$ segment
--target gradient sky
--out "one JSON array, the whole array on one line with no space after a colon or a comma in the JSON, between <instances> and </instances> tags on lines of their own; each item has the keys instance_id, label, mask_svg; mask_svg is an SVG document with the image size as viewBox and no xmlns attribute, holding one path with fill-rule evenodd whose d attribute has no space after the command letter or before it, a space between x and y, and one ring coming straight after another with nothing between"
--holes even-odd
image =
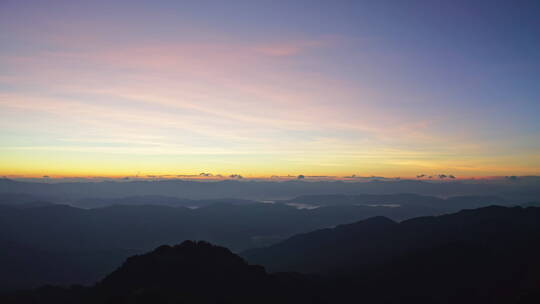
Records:
<instances>
[{"instance_id":1,"label":"gradient sky","mask_svg":"<svg viewBox=\"0 0 540 304\"><path fill-rule=\"evenodd\" d=\"M162 174L196 174L200 172L261 176L292 174L409 176L443 173L459 176L540 175L540 1L314 1L8 1L0 1L0 175L51 176Z\"/></svg>"}]
</instances>

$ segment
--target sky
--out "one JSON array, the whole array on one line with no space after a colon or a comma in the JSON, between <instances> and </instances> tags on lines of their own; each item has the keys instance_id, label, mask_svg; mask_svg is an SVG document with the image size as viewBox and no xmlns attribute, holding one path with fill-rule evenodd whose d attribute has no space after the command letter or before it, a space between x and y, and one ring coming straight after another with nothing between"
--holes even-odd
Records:
<instances>
[{"instance_id":1,"label":"sky","mask_svg":"<svg viewBox=\"0 0 540 304\"><path fill-rule=\"evenodd\" d=\"M518 175L540 175L540 2L534 1L208 1L0 1L0 176L121 176L213 173L226 175L239 174L248 177L297 174L326 176L371 175L412 177L421 174L451 174L460 177Z\"/></svg>"}]
</instances>

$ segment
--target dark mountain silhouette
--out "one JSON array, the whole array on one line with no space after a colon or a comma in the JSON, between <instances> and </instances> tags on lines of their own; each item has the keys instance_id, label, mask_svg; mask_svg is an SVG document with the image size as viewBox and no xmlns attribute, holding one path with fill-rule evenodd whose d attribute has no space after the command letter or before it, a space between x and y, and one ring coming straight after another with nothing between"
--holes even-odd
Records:
<instances>
[{"instance_id":1,"label":"dark mountain silhouette","mask_svg":"<svg viewBox=\"0 0 540 304\"><path fill-rule=\"evenodd\" d=\"M529 202L521 205L524 207L540 207L540 202Z\"/></svg>"},{"instance_id":2,"label":"dark mountain silhouette","mask_svg":"<svg viewBox=\"0 0 540 304\"><path fill-rule=\"evenodd\" d=\"M351 296L351 292L363 291L363 298L369 303L401 303L410 301L416 303L516 303L523 294L533 297L535 293L530 291L540 287L540 216L540 208L524 208L487 207L473 210L466 210L450 215L416 218L399 223L380 217L296 236L270 247L246 251L242 255L250 262L263 265L271 271L300 271L306 273L318 273L335 278L329 282L345 302Z\"/></svg>"},{"instance_id":3,"label":"dark mountain silhouette","mask_svg":"<svg viewBox=\"0 0 540 304\"><path fill-rule=\"evenodd\" d=\"M538 252L538 243L532 243L533 250L524 251L521 242L535 236L521 236L528 229L511 229L503 234L522 240L496 246L459 240L428 246L393 257L385 262L369 265L361 270L325 276L313 276L291 273L268 274L261 266L250 265L227 249L204 242L187 241L175 246L161 246L149 253L128 258L123 265L92 287L44 287L28 291L11 292L0 295L1 303L53 303L57 304L70 303L287 303L493 303L537 303L540 287ZM380 217L358 223L348 231L354 234L363 233L369 228L383 230L401 225ZM501 210L478 210L471 214L462 215L462 224L471 223L470 217L480 217L476 223L484 223L499 219ZM537 217L539 211L527 210L516 218L518 211L512 210L513 216L505 217L509 223ZM333 260L340 260L342 256L334 255ZM351 262L342 259L341 264ZM346 247L352 244L340 243Z\"/></svg>"},{"instance_id":4,"label":"dark mountain silhouette","mask_svg":"<svg viewBox=\"0 0 540 304\"><path fill-rule=\"evenodd\" d=\"M39 204L27 203L37 198L32 196L7 194L5 201L12 197L16 203L0 205L0 239L19 244L40 253L46 257L34 261L55 260L54 267L59 270L50 272L49 268L35 267L28 284L24 285L25 279L14 285L30 287L47 283L71 283L88 284L101 278L129 255L145 252L162 244L173 244L190 239L202 239L228 247L235 251L270 245L297 234L382 215L395 220L402 220L418 216L444 213L447 203L461 200L451 198L447 200L410 194L388 195L364 195L354 196L352 201L346 203L352 196L310 196L308 201L302 197L297 200L303 202L325 199L329 202L334 197L338 203L314 209L299 209L283 204L266 204L240 200L204 200L215 204L206 205L194 210L183 207L171 207L160 205L162 197L137 197L141 202L151 202L153 198L159 199L154 205L117 205L87 210L59 204ZM103 200L107 202L135 202L130 198ZM12 275L0 272L0 280L8 281ZM482 198L471 197L462 201L481 202ZM388 207L384 205L400 203L400 207ZM0 266L11 263L7 261L0 261ZM176 203L175 198L164 198ZM357 204L359 197L364 204ZM432 207L438 204L444 207Z\"/></svg>"},{"instance_id":5,"label":"dark mountain silhouette","mask_svg":"<svg viewBox=\"0 0 540 304\"><path fill-rule=\"evenodd\" d=\"M540 208L502 207L494 206L471 210L464 210L454 214L431 217L420 217L398 223L383 217L372 218L352 224L341 225L331 229L325 229L295 236L269 247L249 250L241 254L249 261L263 265L272 271L331 272L342 272L346 269L358 269L387 261L401 255L413 253L424 248L432 248L458 242L465 242L475 244L482 244L491 248L497 249L506 243L518 246L529 246L528 241L540 240ZM332 258L338 255L339 259Z\"/></svg>"},{"instance_id":6,"label":"dark mountain silhouette","mask_svg":"<svg viewBox=\"0 0 540 304\"><path fill-rule=\"evenodd\" d=\"M249 265L242 259L225 248L211 245L205 242L198 242L186 241L179 245L173 246L162 246L147 254L129 258L123 265L100 282L96 287L100 291L107 294L127 295L144 290L165 290L165 293L171 293L180 300L185 299L208 297L211 302L228 299L241 302L252 301L261 301L271 303L270 298L264 299L261 294L271 295L272 291L276 293L277 281L266 273L263 267Z\"/></svg>"},{"instance_id":7,"label":"dark mountain silhouette","mask_svg":"<svg viewBox=\"0 0 540 304\"><path fill-rule=\"evenodd\" d=\"M246 200L224 199L191 200L165 196L141 195L122 198L84 199L75 202L101 208L84 209L66 205L49 203L51 196L5 193L0 198L0 290L35 287L45 285L89 284L104 279L94 287L47 287L9 296L8 301L36 303L139 303L146 301L171 303L265 302L316 303L345 303L361 301L375 303L529 303L538 297L540 263L539 208L487 207L443 215L460 209L495 204L513 205L520 202L489 196L467 196L443 198L414 194L309 195L270 204ZM126 257L166 244L175 244L190 239L203 239L239 251L254 247L269 246L242 252L242 256L251 263L265 266L271 272L281 271L286 273L267 274L260 267L250 266L229 251L206 243L187 243L176 246L163 246L149 254L132 258L116 271L111 273ZM299 209L288 204L313 205L316 209ZM208 283L190 285L189 280ZM218 298L207 290L219 291ZM240 292L239 285L248 286Z\"/></svg>"},{"instance_id":8,"label":"dark mountain silhouette","mask_svg":"<svg viewBox=\"0 0 540 304\"><path fill-rule=\"evenodd\" d=\"M3 303L145 303L316 303L316 297L308 294L303 294L306 290L300 285L291 285L291 283L299 280L311 286L309 279L303 277L299 278L286 274L276 275L267 274L262 266L248 265L244 260L227 249L204 242L186 241L179 245L171 246L161 246L149 253L128 258L121 267L110 274L91 288L77 287L66 288L48 287L26 292L12 292L3 297Z\"/></svg>"},{"instance_id":9,"label":"dark mountain silhouette","mask_svg":"<svg viewBox=\"0 0 540 304\"><path fill-rule=\"evenodd\" d=\"M16 285L29 287L49 283L61 284L72 283L86 284L96 281L112 270L122 260L130 255L144 252L163 244L173 244L189 239L203 239L229 247L236 251L272 244L295 234L355 221L379 214L386 211L395 213L382 213L396 218L414 216L403 211L399 215L389 208L378 208L358 206L336 206L324 207L312 210L300 210L289 206L277 204L250 204L246 205L216 204L192 210L184 207L150 206L146 205L136 206L120 205L87 210L58 204L29 208L22 208L10 206L0 206L0 239L16 243L40 253L43 258L36 258L28 264L33 265L41 260L45 264L54 264L55 271L45 267L29 267L31 282L24 286L24 279ZM13 276L6 272L0 272L0 281L8 282ZM9 260L0 261L0 268L11 263Z\"/></svg>"}]
</instances>

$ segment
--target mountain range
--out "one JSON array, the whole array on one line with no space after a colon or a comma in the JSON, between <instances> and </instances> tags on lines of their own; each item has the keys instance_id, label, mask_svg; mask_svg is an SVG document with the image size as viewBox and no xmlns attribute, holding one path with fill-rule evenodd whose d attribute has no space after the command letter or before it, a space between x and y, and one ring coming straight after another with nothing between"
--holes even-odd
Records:
<instances>
[{"instance_id":1,"label":"mountain range","mask_svg":"<svg viewBox=\"0 0 540 304\"><path fill-rule=\"evenodd\" d=\"M204 242L187 241L175 246L163 245L146 254L131 256L118 268L92 286L44 287L32 290L5 293L0 299L5 303L357 303L537 303L540 287L540 262L537 258L540 253L540 208L504 207L493 206L434 217L421 217L398 223L383 217L374 217L354 223L295 236L272 246L242 252L244 259L225 248Z\"/></svg>"},{"instance_id":2,"label":"mountain range","mask_svg":"<svg viewBox=\"0 0 540 304\"><path fill-rule=\"evenodd\" d=\"M506 199L522 202L537 200L540 196L540 177L530 176L508 181L496 181L482 180L470 182L456 181L439 182L416 180L379 180L375 178L366 182L342 181L308 181L296 180L279 182L275 181L234 180L214 181L166 180L144 181L60 182L55 183L37 182L26 182L0 178L0 193L15 193L38 196L53 201L68 204L82 199L95 198L119 198L131 196L164 196L195 200L206 199L219 199L229 197L252 200L273 200L290 199L294 197L305 195L324 195L334 193L349 195L411 193L422 195L443 197L472 195L477 196L493 195Z\"/></svg>"},{"instance_id":3,"label":"mountain range","mask_svg":"<svg viewBox=\"0 0 540 304\"><path fill-rule=\"evenodd\" d=\"M383 215L393 221L401 221L420 216L445 214L458 211L465 206L484 206L496 203L508 205L513 203L496 197L469 196L444 199L413 194L373 195L337 195L303 196L293 199L268 203L237 199L189 200L159 196L146 196L87 200L99 208L87 209L45 201L42 197L25 194L4 193L0 195L0 240L9 253L0 260L0 266L7 270L0 273L0 290L38 286L43 284L92 283L113 270L115 266L130 255L143 253L163 244L174 244L191 239L205 240L229 248L235 252L275 244L294 235ZM27 269L33 275L19 275L25 272L16 269ZM312 207L300 209L294 204L304 204ZM177 202L192 204L190 209Z\"/></svg>"}]
</instances>

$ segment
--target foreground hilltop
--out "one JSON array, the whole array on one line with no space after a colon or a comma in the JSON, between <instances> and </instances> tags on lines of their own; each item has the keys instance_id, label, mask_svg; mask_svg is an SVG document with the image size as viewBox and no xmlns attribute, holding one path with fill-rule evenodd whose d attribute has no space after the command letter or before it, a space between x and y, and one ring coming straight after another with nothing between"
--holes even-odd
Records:
<instances>
[{"instance_id":1,"label":"foreground hilltop","mask_svg":"<svg viewBox=\"0 0 540 304\"><path fill-rule=\"evenodd\" d=\"M3 303L53 303L57 304L68 303L311 303L308 297L297 298L301 293L301 288L294 292L289 283L295 276L267 274L263 267L247 264L242 258L225 248L202 241L186 241L174 246L163 245L146 254L133 256L129 258L116 270L92 287L75 286L70 288L54 287L44 287L32 291L11 293L1 298Z\"/></svg>"},{"instance_id":2,"label":"foreground hilltop","mask_svg":"<svg viewBox=\"0 0 540 304\"><path fill-rule=\"evenodd\" d=\"M285 298L279 296L283 289L277 278L266 273L263 267L254 265L249 265L241 258L225 248L202 241L197 242L186 241L181 244L173 246L164 245L147 254L129 257L123 265L96 285L95 292L108 298L112 297L126 301L134 301L138 303L142 300L177 302L203 302L217 303L221 302L242 303L269 303L282 302Z\"/></svg>"}]
</instances>

